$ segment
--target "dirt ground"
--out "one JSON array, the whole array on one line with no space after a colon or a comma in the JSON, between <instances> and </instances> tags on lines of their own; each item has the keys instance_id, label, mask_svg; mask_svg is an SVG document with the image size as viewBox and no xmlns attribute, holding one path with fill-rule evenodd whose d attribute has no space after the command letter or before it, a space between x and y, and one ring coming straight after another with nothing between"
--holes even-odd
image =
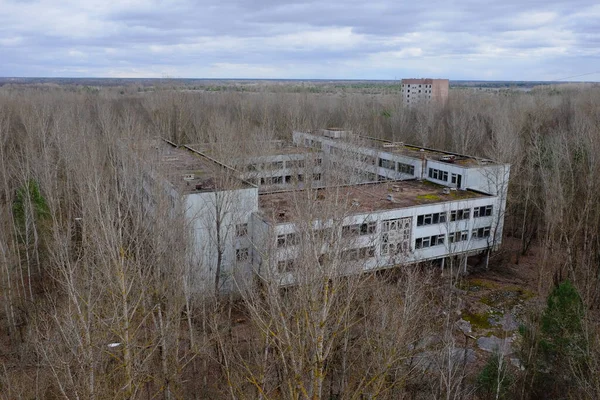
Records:
<instances>
[{"instance_id":1,"label":"dirt ground","mask_svg":"<svg viewBox=\"0 0 600 400\"><path fill-rule=\"evenodd\" d=\"M462 320L469 323L464 325L469 332L471 339L469 346L477 355L476 365L482 365L493 349L497 348L518 364L514 354L520 339L519 326L526 321L528 311L543 306L546 294L538 292L540 275L539 270L539 249L533 248L524 256L518 256L519 240L514 238L507 238L503 241L502 249L491 257L488 270L483 267L483 262L475 257L469 261L469 272L457 286L459 295L463 301L460 313ZM458 330L457 339L462 335Z\"/></svg>"}]
</instances>

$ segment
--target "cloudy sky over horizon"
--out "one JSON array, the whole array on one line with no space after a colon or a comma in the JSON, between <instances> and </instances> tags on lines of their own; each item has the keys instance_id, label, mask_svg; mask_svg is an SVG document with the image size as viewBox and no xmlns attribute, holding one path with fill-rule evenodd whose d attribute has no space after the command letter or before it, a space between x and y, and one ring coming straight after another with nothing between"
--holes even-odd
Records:
<instances>
[{"instance_id":1,"label":"cloudy sky over horizon","mask_svg":"<svg viewBox=\"0 0 600 400\"><path fill-rule=\"evenodd\" d=\"M116 2L101 0L0 0L0 76L51 77L158 77L199 78L391 79L426 76L478 80L575 80L600 81L600 5L597 1L475 0L416 2L385 0L364 1L244 0L198 1L123 0Z\"/></svg>"}]
</instances>

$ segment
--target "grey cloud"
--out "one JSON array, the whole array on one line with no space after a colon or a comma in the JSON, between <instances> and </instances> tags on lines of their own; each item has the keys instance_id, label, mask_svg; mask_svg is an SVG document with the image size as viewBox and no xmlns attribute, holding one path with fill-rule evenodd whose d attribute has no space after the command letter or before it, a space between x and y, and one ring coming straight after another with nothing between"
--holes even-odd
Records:
<instances>
[{"instance_id":1,"label":"grey cloud","mask_svg":"<svg viewBox=\"0 0 600 400\"><path fill-rule=\"evenodd\" d=\"M44 21L40 26L27 22L14 6L14 15L0 15L0 75L22 75L24 70L43 76L45 71L90 71L96 73L132 68L143 70L162 68L203 73L218 64L270 67L282 74L293 73L303 77L318 74L334 77L340 71L350 71L357 78L388 77L411 71L438 71L440 75L457 78L477 66L482 76L498 69L504 78L532 71L535 61L548 71L573 71L572 76L589 66L597 69L600 34L596 16L585 12L596 4L591 1L490 1L433 2L361 1L335 2L327 0L314 2L262 0L258 1L225 0L221 2L198 2L182 0L171 4L159 2L152 6L138 7L117 6L96 12L83 3L77 12L82 12L97 26L88 32L85 25L74 35L54 27L51 21ZM57 2L52 8L54 13L68 20L70 10ZM41 14L49 3L26 2L28 10L38 7ZM521 59L530 52L531 60ZM238 77L248 70L240 68ZM475 57L479 62L464 61ZM543 67L542 61L554 63Z\"/></svg>"}]
</instances>

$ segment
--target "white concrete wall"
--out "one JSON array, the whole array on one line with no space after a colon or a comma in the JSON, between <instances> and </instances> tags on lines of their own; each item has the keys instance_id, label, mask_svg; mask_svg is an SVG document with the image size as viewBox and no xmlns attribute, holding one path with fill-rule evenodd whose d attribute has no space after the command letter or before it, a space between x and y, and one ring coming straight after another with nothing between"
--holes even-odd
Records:
<instances>
[{"instance_id":1,"label":"white concrete wall","mask_svg":"<svg viewBox=\"0 0 600 400\"><path fill-rule=\"evenodd\" d=\"M352 143L303 132L293 131L293 141L299 145L304 145L307 139L316 144L323 152L323 158L325 165L330 166L332 162L340 162L350 167L360 168L368 172L375 174L375 181L380 176L384 177L391 180L404 180L417 178L421 177L423 162L419 159L407 156L369 147L356 145ZM393 162L406 164L414 166L414 175L407 174L397 171L397 165L395 170L384 168L379 166L379 158L384 158ZM376 159L374 165L360 162L354 160L349 156L344 154L337 156L332 149L338 149L343 152L359 154ZM355 183L363 183L364 181Z\"/></svg>"},{"instance_id":2,"label":"white concrete wall","mask_svg":"<svg viewBox=\"0 0 600 400\"><path fill-rule=\"evenodd\" d=\"M193 260L196 270L192 272L194 290L201 291L214 288L218 257L217 226L217 217L222 221L220 230L223 253L222 268L220 278L221 291L237 290L236 286L247 284L251 276L252 251L251 247L252 231L250 224L251 215L258 210L258 189L253 187L236 190L196 193L186 195L184 204L186 217L193 235ZM236 224L248 224L248 234L244 237L236 237ZM248 248L249 256L247 260L239 262L236 258L236 250Z\"/></svg>"},{"instance_id":3,"label":"white concrete wall","mask_svg":"<svg viewBox=\"0 0 600 400\"><path fill-rule=\"evenodd\" d=\"M375 246L375 256L368 259L360 260L365 269L383 268L404 263L413 263L461 254L478 252L499 245L501 241L501 235L502 219L498 219L498 208L502 206L502 199L498 197L486 197L472 199L452 201L376 212L349 216L344 219L343 225L360 224L367 221L377 221L377 228L375 233L356 237L347 242L348 248L358 248L370 246ZM393 256L382 254L383 221L397 219L410 217L411 223L409 245L409 252ZM297 254L299 245L277 249L275 244L277 235L294 232L296 229L293 223L272 224L271 228L263 231L265 235L271 235L270 239L263 236L260 242L267 243L275 250L271 265L276 266L279 260L293 259ZM446 211L447 219L445 223L423 226L417 226L417 216L424 214L438 213ZM444 235L444 244L422 249L415 249L415 239L432 236ZM450 221L450 211L470 208L470 216L468 220ZM492 215L474 218L474 207L493 205ZM454 243L450 243L448 233L467 230L467 240ZM472 237L472 230L490 226L490 237L481 239ZM286 276L282 280L289 283L293 282L293 278Z\"/></svg>"},{"instance_id":4,"label":"white concrete wall","mask_svg":"<svg viewBox=\"0 0 600 400\"><path fill-rule=\"evenodd\" d=\"M316 159L321 158L321 154L309 153L297 153L293 154L272 155L256 157L251 157L243 161L245 166L252 165L258 166L254 171L246 170L241 174L241 178L245 180L250 181L258 186L262 189L275 190L282 190L296 188L300 189L304 187L305 182L311 182L313 187L324 187L323 169L321 165L316 163ZM278 184L261 184L261 178L273 178L275 177L281 177L282 183ZM290 162L297 162L303 160L305 167L290 167ZM270 163L280 162L284 165L280 168L275 168L269 167ZM321 174L322 178L320 181L315 181L312 177L313 174ZM298 174L303 176L302 181L298 181ZM286 183L285 179L288 175L291 181ZM263 165L263 168L258 168L259 165Z\"/></svg>"}]
</instances>

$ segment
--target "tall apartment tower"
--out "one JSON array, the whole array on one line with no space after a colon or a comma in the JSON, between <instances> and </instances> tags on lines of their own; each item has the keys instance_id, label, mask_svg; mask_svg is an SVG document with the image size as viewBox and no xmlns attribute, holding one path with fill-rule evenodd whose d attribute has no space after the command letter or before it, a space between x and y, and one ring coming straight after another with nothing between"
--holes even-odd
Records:
<instances>
[{"instance_id":1,"label":"tall apartment tower","mask_svg":"<svg viewBox=\"0 0 600 400\"><path fill-rule=\"evenodd\" d=\"M401 84L401 91L403 102L403 104L410 106L420 103L431 103L444 104L447 102L449 89L449 79L438 79L422 78L420 79L402 79Z\"/></svg>"}]
</instances>

